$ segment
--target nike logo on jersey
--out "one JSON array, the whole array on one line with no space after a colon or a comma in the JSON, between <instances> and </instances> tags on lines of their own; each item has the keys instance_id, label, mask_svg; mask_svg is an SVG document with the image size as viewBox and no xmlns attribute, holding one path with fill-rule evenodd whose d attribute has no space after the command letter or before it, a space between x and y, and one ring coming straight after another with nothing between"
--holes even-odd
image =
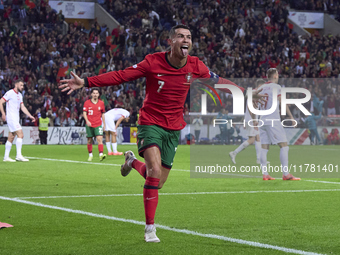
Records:
<instances>
[{"instance_id":1,"label":"nike logo on jersey","mask_svg":"<svg viewBox=\"0 0 340 255\"><path fill-rule=\"evenodd\" d=\"M149 198L147 196L146 200L151 200L156 198L157 197L153 197Z\"/></svg>"},{"instance_id":2,"label":"nike logo on jersey","mask_svg":"<svg viewBox=\"0 0 340 255\"><path fill-rule=\"evenodd\" d=\"M164 76L166 74L157 74L158 77Z\"/></svg>"}]
</instances>

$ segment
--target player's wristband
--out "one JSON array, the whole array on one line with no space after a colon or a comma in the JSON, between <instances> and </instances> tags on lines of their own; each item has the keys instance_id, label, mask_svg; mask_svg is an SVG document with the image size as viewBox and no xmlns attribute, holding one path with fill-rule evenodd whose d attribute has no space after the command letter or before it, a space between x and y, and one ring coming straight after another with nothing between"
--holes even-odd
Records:
<instances>
[{"instance_id":1,"label":"player's wristband","mask_svg":"<svg viewBox=\"0 0 340 255\"><path fill-rule=\"evenodd\" d=\"M89 87L88 79L86 76L84 79L84 87Z\"/></svg>"}]
</instances>

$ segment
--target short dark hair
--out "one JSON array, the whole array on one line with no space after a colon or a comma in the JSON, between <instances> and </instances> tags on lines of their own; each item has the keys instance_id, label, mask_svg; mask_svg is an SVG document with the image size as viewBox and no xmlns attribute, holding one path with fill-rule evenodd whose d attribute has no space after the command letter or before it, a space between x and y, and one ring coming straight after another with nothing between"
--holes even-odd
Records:
<instances>
[{"instance_id":1,"label":"short dark hair","mask_svg":"<svg viewBox=\"0 0 340 255\"><path fill-rule=\"evenodd\" d=\"M276 68L271 68L267 70L267 77L268 79L272 79L274 74L276 74L278 72Z\"/></svg>"},{"instance_id":2,"label":"short dark hair","mask_svg":"<svg viewBox=\"0 0 340 255\"><path fill-rule=\"evenodd\" d=\"M100 92L99 88L96 87L91 89L91 93L92 95L93 91L98 91L98 92L100 96Z\"/></svg>"},{"instance_id":3,"label":"short dark hair","mask_svg":"<svg viewBox=\"0 0 340 255\"><path fill-rule=\"evenodd\" d=\"M255 83L256 87L257 87L265 83L265 80L261 79L257 79Z\"/></svg>"},{"instance_id":4,"label":"short dark hair","mask_svg":"<svg viewBox=\"0 0 340 255\"><path fill-rule=\"evenodd\" d=\"M46 118L46 111L44 109L41 113L41 117L44 118Z\"/></svg>"},{"instance_id":5,"label":"short dark hair","mask_svg":"<svg viewBox=\"0 0 340 255\"><path fill-rule=\"evenodd\" d=\"M24 83L25 82L21 79L18 79L14 81L14 85L15 85L20 82Z\"/></svg>"},{"instance_id":6,"label":"short dark hair","mask_svg":"<svg viewBox=\"0 0 340 255\"><path fill-rule=\"evenodd\" d=\"M176 31L174 30L181 28L186 29L190 31L190 28L187 26L182 24L178 24L180 25L177 25L171 28L169 32L169 38L172 38L176 33Z\"/></svg>"}]
</instances>

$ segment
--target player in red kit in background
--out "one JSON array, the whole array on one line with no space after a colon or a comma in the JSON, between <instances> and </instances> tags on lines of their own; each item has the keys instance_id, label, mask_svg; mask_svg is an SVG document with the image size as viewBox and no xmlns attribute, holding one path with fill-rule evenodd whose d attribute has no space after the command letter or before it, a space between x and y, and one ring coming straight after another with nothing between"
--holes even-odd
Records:
<instances>
[{"instance_id":1,"label":"player in red kit in background","mask_svg":"<svg viewBox=\"0 0 340 255\"><path fill-rule=\"evenodd\" d=\"M105 128L105 106L103 101L99 99L100 92L98 88L93 88L91 91L91 99L85 101L83 108L83 115L86 122L87 145L89 156L88 161L92 161L93 157L92 151L93 137L96 137L98 144L99 156L100 162L107 156L103 152L103 131ZM103 122L104 128L102 125Z\"/></svg>"},{"instance_id":2,"label":"player in red kit in background","mask_svg":"<svg viewBox=\"0 0 340 255\"><path fill-rule=\"evenodd\" d=\"M59 87L65 91L69 90L68 94L77 89L84 87L99 87L116 85L146 76L146 95L140 113L137 139L139 156L144 157L145 163L136 159L132 151L125 152L125 162L120 169L123 176L128 175L132 168L136 169L145 180L143 193L146 224L144 237L146 242L159 242L154 224L154 219L158 201L158 189L162 188L169 175L179 140L180 130L184 128L186 124L183 118L184 103L192 81L199 78L208 79L214 84L230 84L237 85L228 80L219 77L208 69L202 61L189 55L192 45L191 33L188 27L184 25L177 25L170 30L168 42L172 49L168 52L163 52L147 55L143 61L123 70L111 72L98 76L81 79L72 72L73 79L62 80ZM259 99L264 96L257 93L260 91L253 91L253 98Z\"/></svg>"}]
</instances>

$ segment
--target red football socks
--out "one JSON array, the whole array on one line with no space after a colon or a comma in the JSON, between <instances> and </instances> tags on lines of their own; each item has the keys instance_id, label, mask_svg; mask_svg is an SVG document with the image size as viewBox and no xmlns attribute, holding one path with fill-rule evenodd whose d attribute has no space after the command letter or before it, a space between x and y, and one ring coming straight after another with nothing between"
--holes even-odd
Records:
<instances>
[{"instance_id":1,"label":"red football socks","mask_svg":"<svg viewBox=\"0 0 340 255\"><path fill-rule=\"evenodd\" d=\"M91 153L92 153L92 144L87 144L88 152Z\"/></svg>"},{"instance_id":2,"label":"red football socks","mask_svg":"<svg viewBox=\"0 0 340 255\"><path fill-rule=\"evenodd\" d=\"M136 159L135 159L132 164L132 167L137 170L144 179L146 179L146 165L145 163L140 161Z\"/></svg>"},{"instance_id":3,"label":"red football socks","mask_svg":"<svg viewBox=\"0 0 340 255\"><path fill-rule=\"evenodd\" d=\"M103 153L103 144L98 144L98 147L99 153ZM92 148L91 147L91 149L92 149Z\"/></svg>"},{"instance_id":4,"label":"red football socks","mask_svg":"<svg viewBox=\"0 0 340 255\"><path fill-rule=\"evenodd\" d=\"M146 177L146 179L143 192L144 202L145 215L146 219L146 224L154 224L154 219L156 210L158 203L158 186L160 179L151 177Z\"/></svg>"}]
</instances>

